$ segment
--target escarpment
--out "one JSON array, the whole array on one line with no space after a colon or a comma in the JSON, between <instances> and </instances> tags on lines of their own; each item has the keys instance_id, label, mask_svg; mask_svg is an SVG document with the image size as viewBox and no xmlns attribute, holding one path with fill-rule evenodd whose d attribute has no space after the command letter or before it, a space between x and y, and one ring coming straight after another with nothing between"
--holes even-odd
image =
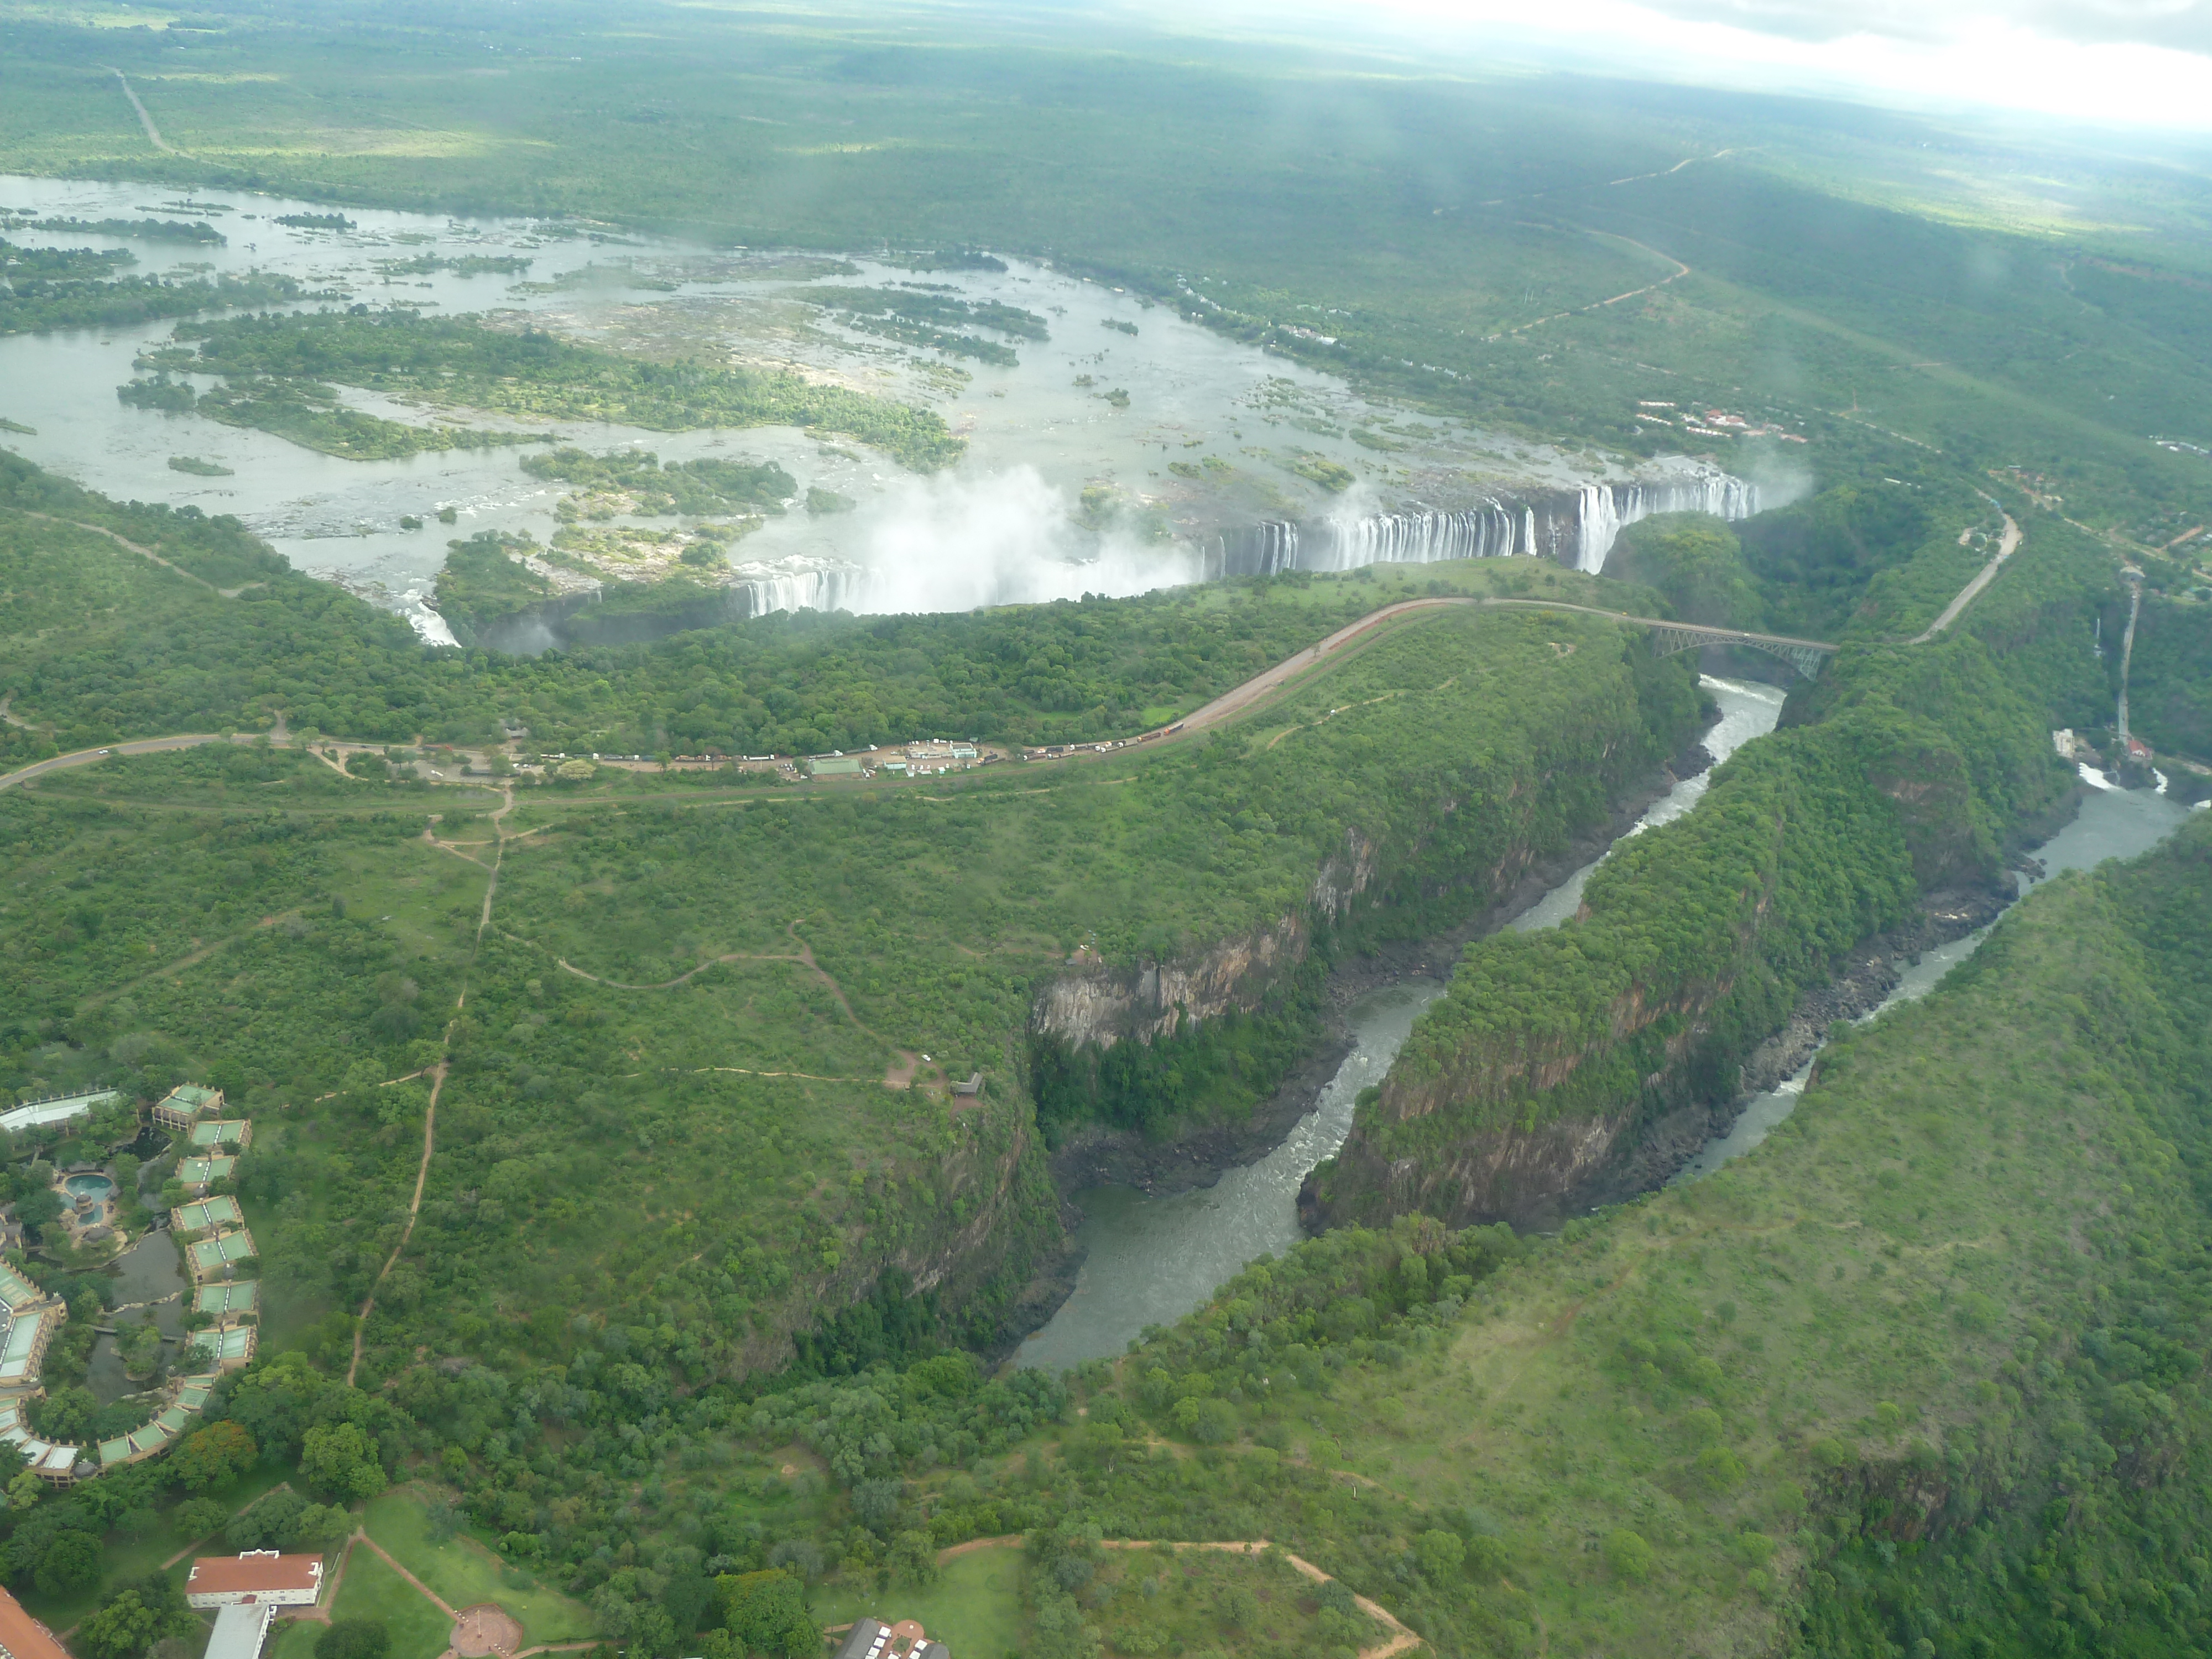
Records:
<instances>
[{"instance_id":1,"label":"escarpment","mask_svg":"<svg viewBox=\"0 0 2212 1659\"><path fill-rule=\"evenodd\" d=\"M1704 716L1692 671L1685 662L1653 660L1638 641L1606 624L1539 615L1513 620L1441 618L1382 647L1296 710L1258 718L1221 762L1241 768L1234 798L1253 802L1224 823L1223 878L1236 882L1241 823L1298 823L1315 850L1310 876L1262 918L1225 935L1115 963L1081 948L1033 996L1030 1060L1040 1112L1056 1146L1069 1134L1134 1132L1157 1138L1245 1117L1321 1036L1321 970L1334 957L1392 939L1430 938L1487 908L1534 865L1607 822L1620 799L1693 738ZM1509 678L1501 644L1526 653Z\"/></svg>"},{"instance_id":2,"label":"escarpment","mask_svg":"<svg viewBox=\"0 0 2212 1659\"><path fill-rule=\"evenodd\" d=\"M1415 1210L1454 1223L1540 1221L1593 1198L1615 1198L1652 1178L1644 1151L1739 1095L1741 1064L1857 946L1916 922L1929 894L1990 891L2002 878L2003 843L2073 787L2047 746L2016 745L2021 764L1996 776L1945 724L1883 697L1842 699L1826 721L1782 730L1732 757L1695 812L1623 844L1591 879L1577 919L1550 932L1496 936L1470 945L1445 996L1424 1015L1382 1086L1362 1102L1346 1146L1310 1177L1300 1204L1310 1225L1370 1223ZM2003 679L1978 641L1963 639L1951 650L1960 722L2000 719L2035 736L2042 712Z\"/></svg>"}]
</instances>

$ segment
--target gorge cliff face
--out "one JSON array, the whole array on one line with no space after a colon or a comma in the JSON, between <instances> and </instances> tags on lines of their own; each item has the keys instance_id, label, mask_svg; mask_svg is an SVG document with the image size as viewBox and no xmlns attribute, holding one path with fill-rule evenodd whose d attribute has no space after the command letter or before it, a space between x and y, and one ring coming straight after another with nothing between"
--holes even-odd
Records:
<instances>
[{"instance_id":1,"label":"gorge cliff face","mask_svg":"<svg viewBox=\"0 0 2212 1659\"><path fill-rule=\"evenodd\" d=\"M1732 759L1696 812L1623 845L1592 878L1575 926L1543 933L1498 936L1471 945L1446 996L1426 1012L1379 1091L1362 1103L1346 1145L1310 1177L1300 1202L1310 1225L1374 1224L1414 1210L1455 1224L1536 1221L1594 1196L1619 1197L1646 1140L1675 1119L1725 1103L1740 1092L1741 1064L1855 946L1914 921L1929 890L1987 891L2002 876L1999 834L2008 823L1977 789L1963 749L1932 722L1888 709L1850 712L1823 726L1782 732ZM2055 769L2037 767L2012 794L2023 808L2065 788Z\"/></svg>"},{"instance_id":2,"label":"gorge cliff face","mask_svg":"<svg viewBox=\"0 0 2212 1659\"><path fill-rule=\"evenodd\" d=\"M1334 821L1323 817L1310 876L1257 925L1170 953L1110 963L1080 951L1034 992L1030 1024L1031 1066L1041 1113L1056 1149L1069 1138L1137 1132L1158 1140L1245 1118L1322 1039L1321 967L1328 961L1395 939L1429 939L1486 911L1532 866L1608 822L1620 799L1649 782L1694 736L1704 717L1689 665L1651 659L1639 640L1558 617L1533 616L1500 629L1494 621L1438 620L1406 689L1329 682L1344 703L1311 710L1239 752L1240 768L1266 769L1284 738L1315 727L1335 747L1328 780ZM1499 642L1520 650L1550 685L1550 696L1512 696L1498 666ZM1385 761L1353 740L1358 720L1389 746ZM1276 795L1270 811L1287 817L1304 804Z\"/></svg>"}]
</instances>

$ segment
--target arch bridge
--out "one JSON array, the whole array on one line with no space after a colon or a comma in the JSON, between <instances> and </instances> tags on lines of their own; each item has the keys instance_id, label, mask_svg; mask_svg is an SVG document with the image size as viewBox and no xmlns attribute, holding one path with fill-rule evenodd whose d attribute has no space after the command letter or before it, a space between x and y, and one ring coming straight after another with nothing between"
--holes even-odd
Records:
<instances>
[{"instance_id":1,"label":"arch bridge","mask_svg":"<svg viewBox=\"0 0 2212 1659\"><path fill-rule=\"evenodd\" d=\"M1762 652L1789 662L1804 678L1816 678L1828 657L1840 648L1832 643L1678 623L1654 621L1648 623L1655 654L1662 657L1716 644L1735 644Z\"/></svg>"}]
</instances>

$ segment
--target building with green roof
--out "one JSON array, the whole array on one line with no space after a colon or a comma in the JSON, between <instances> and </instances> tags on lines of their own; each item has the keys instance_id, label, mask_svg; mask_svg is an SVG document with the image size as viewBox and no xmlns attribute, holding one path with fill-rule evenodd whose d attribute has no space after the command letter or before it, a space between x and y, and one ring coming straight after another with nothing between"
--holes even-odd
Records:
<instances>
[{"instance_id":1,"label":"building with green roof","mask_svg":"<svg viewBox=\"0 0 2212 1659\"><path fill-rule=\"evenodd\" d=\"M225 1324L241 1316L258 1316L258 1280L247 1279L211 1283L200 1285L194 1293L193 1311L211 1316L219 1324Z\"/></svg>"},{"instance_id":2,"label":"building with green roof","mask_svg":"<svg viewBox=\"0 0 2212 1659\"><path fill-rule=\"evenodd\" d=\"M234 1172L238 1159L227 1154L182 1158L177 1166L176 1179L189 1188L204 1188L216 1181L230 1177Z\"/></svg>"},{"instance_id":3,"label":"building with green roof","mask_svg":"<svg viewBox=\"0 0 2212 1659\"><path fill-rule=\"evenodd\" d=\"M188 1130L199 1118L212 1114L219 1115L225 1101L222 1091L185 1082L176 1086L150 1109L151 1121L157 1126L178 1131Z\"/></svg>"},{"instance_id":4,"label":"building with green roof","mask_svg":"<svg viewBox=\"0 0 2212 1659\"><path fill-rule=\"evenodd\" d=\"M242 1229L196 1242L188 1248L187 1258L195 1284L208 1279L222 1278L243 1261L258 1255L248 1232Z\"/></svg>"},{"instance_id":5,"label":"building with green roof","mask_svg":"<svg viewBox=\"0 0 2212 1659\"><path fill-rule=\"evenodd\" d=\"M179 1206L172 1211L172 1225L178 1231L207 1232L228 1231L244 1226L242 1213L235 1199L227 1195L220 1195Z\"/></svg>"}]
</instances>

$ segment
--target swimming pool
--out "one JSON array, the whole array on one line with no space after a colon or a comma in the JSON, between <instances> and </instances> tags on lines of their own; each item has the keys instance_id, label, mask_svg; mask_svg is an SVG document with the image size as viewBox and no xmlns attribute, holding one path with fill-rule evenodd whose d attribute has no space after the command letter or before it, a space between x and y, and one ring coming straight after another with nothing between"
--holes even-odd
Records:
<instances>
[{"instance_id":1,"label":"swimming pool","mask_svg":"<svg viewBox=\"0 0 2212 1659\"><path fill-rule=\"evenodd\" d=\"M74 1198L82 1197L102 1202L112 1196L116 1185L107 1176L94 1174L80 1174L69 1176L64 1181L64 1189Z\"/></svg>"}]
</instances>

